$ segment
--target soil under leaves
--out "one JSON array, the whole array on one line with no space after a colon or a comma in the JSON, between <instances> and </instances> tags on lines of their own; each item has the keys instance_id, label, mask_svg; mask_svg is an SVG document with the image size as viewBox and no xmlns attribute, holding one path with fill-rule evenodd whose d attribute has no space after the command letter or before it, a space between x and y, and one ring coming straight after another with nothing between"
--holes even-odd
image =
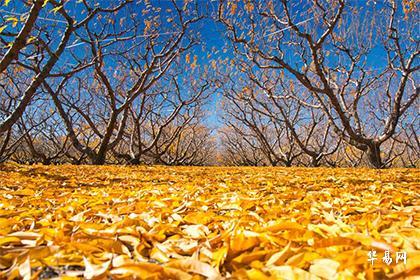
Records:
<instances>
[{"instance_id":1,"label":"soil under leaves","mask_svg":"<svg viewBox=\"0 0 420 280\"><path fill-rule=\"evenodd\" d=\"M418 190L420 174L418 169L369 170L365 169L213 167L83 166L30 166L8 164L0 166L0 279L69 277L95 279L109 278L114 279L198 279L202 278L267 279L349 279L356 277L370 279L404 278L420 274L420 207ZM406 264L401 260L396 264L396 252L407 252ZM393 262L388 265L382 261L385 251L389 251ZM368 260L368 252L377 251L373 267Z\"/></svg>"}]
</instances>

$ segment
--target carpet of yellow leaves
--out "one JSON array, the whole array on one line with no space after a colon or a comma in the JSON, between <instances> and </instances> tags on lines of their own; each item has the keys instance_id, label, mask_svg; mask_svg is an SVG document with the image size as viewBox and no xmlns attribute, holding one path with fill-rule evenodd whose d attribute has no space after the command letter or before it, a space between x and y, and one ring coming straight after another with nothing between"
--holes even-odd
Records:
<instances>
[{"instance_id":1,"label":"carpet of yellow leaves","mask_svg":"<svg viewBox=\"0 0 420 280\"><path fill-rule=\"evenodd\" d=\"M0 279L30 278L95 279L224 279L397 279L418 275L420 267L420 225L418 185L420 173L418 169L393 169L389 170L306 168L162 167L86 166L25 166L8 164L0 166ZM389 266L381 260L386 249L390 251L393 261ZM395 254L400 251L407 252L407 261L396 263ZM375 249L377 259L372 267L367 253Z\"/></svg>"}]
</instances>

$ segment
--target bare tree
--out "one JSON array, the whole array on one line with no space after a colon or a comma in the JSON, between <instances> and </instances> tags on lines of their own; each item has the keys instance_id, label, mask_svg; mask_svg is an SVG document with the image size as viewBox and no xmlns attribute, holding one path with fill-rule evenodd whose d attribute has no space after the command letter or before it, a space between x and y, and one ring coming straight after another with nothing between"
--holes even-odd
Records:
<instances>
[{"instance_id":1,"label":"bare tree","mask_svg":"<svg viewBox=\"0 0 420 280\"><path fill-rule=\"evenodd\" d=\"M314 105L311 95L305 94L305 89L297 90L291 80L287 85L281 75L276 76L276 73L271 70L254 70L248 62L239 60L237 70L228 73L239 73L233 78L229 76L227 80L222 83L224 87L223 91L226 102L224 110L230 118L226 120L227 124L239 133L241 133L232 121L239 122L253 132L253 136L260 142L260 147L271 165L275 166L281 163L286 166L291 166L294 160L303 154L310 158L309 162L303 161L306 165L319 166L323 158L337 151L340 141L333 135L330 123L321 110L320 106ZM248 136L243 133L243 137Z\"/></svg>"},{"instance_id":2,"label":"bare tree","mask_svg":"<svg viewBox=\"0 0 420 280\"><path fill-rule=\"evenodd\" d=\"M336 152L340 144L340 140L333 136L330 122L320 110L320 106L314 105L314 101L312 97L306 94L304 89L298 90L292 81L287 85L283 79L283 74L276 77L266 71L261 75L257 76L248 70L247 73L248 78L253 82L262 93L252 97L249 103L253 110L269 116L273 122L284 123L286 131L289 131L291 138L291 142L296 142L301 151L311 159L309 165L316 167L320 165L321 160L326 156L330 155ZM264 98L259 97L262 95Z\"/></svg>"},{"instance_id":3,"label":"bare tree","mask_svg":"<svg viewBox=\"0 0 420 280\"><path fill-rule=\"evenodd\" d=\"M3 55L3 47L0 53L2 57L0 61L0 74L4 72L7 68L13 61L17 60L20 51L26 46L28 41L30 37L31 32L44 5L45 1L43 0L34 0L30 6L26 19L21 28L17 33L2 31L1 34L0 41L2 45L7 45L12 44ZM6 26L1 30L4 30L8 27ZM12 19L19 20L16 18L12 17Z\"/></svg>"},{"instance_id":4,"label":"bare tree","mask_svg":"<svg viewBox=\"0 0 420 280\"><path fill-rule=\"evenodd\" d=\"M264 154L257 139L250 133L245 131L248 129L239 123L232 126L226 126L219 129L221 146L221 157L220 162L225 165L246 166L257 166L268 165L267 157Z\"/></svg>"},{"instance_id":5,"label":"bare tree","mask_svg":"<svg viewBox=\"0 0 420 280\"><path fill-rule=\"evenodd\" d=\"M85 25L81 33L77 35L80 41L85 43L90 56L89 60L93 61L93 73L86 71L80 72L89 77L90 85L80 85L80 79L73 79L66 73L62 74L62 80L54 90L47 82L43 84L49 93L65 125L72 144L79 152L88 156L92 163L99 164L105 163L107 152L116 147L123 137L131 106L136 100L140 98L160 79L164 76L174 60L197 43L196 35L188 31L189 27L202 18L198 13L185 8L178 7L176 2L172 1L173 10L172 15L172 24L162 24L166 19L158 17L159 9L155 7L147 8L150 20L140 22L136 15L125 19L126 23L130 28L121 30L115 26L121 23L121 18L118 23L112 16L101 21L93 26ZM77 136L77 132L74 128L73 111L88 126L93 138L89 145L84 144ZM88 94L79 94L78 100L71 101L64 92L64 86L70 87L67 81L76 81L74 87ZM136 6L127 6L133 10ZM84 110L80 106L89 106ZM94 121L92 114L97 114ZM88 109L89 114L82 113ZM99 100L90 103L89 100ZM67 107L63 102L68 102ZM132 10L129 14L134 15Z\"/></svg>"},{"instance_id":6,"label":"bare tree","mask_svg":"<svg viewBox=\"0 0 420 280\"><path fill-rule=\"evenodd\" d=\"M19 131L19 135L22 135L23 140L19 148L20 150L19 160L26 162L40 162L44 164L47 164L63 162L64 157L69 148L69 142L59 117L55 111L42 106L37 107L33 106L27 110L22 118L16 125ZM39 101L38 104L42 104Z\"/></svg>"},{"instance_id":7,"label":"bare tree","mask_svg":"<svg viewBox=\"0 0 420 280\"><path fill-rule=\"evenodd\" d=\"M104 13L114 13L123 7L127 2L123 2L115 7L108 8L104 8L99 5L91 6L85 1L82 2L85 7L86 13L85 17L77 21L66 8L65 1L54 1L35 1L32 6L23 27L17 35L10 35L15 38L9 49L3 56L1 60L1 69L0 73L16 64L29 70L33 73L30 84L23 91L19 100L2 119L0 123L0 134L5 133L18 121L31 101L35 93L44 82L67 47L71 39L77 30L86 25L99 14ZM57 19L55 20L65 24L64 31L60 32L54 32L54 26L47 26L42 24L36 26L39 11L45 3L56 12ZM4 45L9 45L9 41L4 38L10 34L2 34L0 42ZM58 42L52 38L56 36L61 39ZM20 53L23 57L22 61L18 59ZM21 53L21 51L25 46L25 53Z\"/></svg>"},{"instance_id":8,"label":"bare tree","mask_svg":"<svg viewBox=\"0 0 420 280\"><path fill-rule=\"evenodd\" d=\"M189 128L192 131L196 131L191 127L201 124L203 115L203 107L211 93L210 89L212 81L208 75L208 71L197 66L191 69L190 65L184 65L179 60L169 72L155 85L147 91L143 93L137 101L132 103L128 122L131 129L125 133L122 145L126 147L117 152L119 157L124 157L129 163L138 164L148 158L148 161L154 161L162 163L175 164L176 159L168 160L164 160L161 158L168 155L169 150L173 148L174 143L184 137L185 129Z\"/></svg>"},{"instance_id":9,"label":"bare tree","mask_svg":"<svg viewBox=\"0 0 420 280\"><path fill-rule=\"evenodd\" d=\"M387 151L388 159L388 163L394 166L396 165L404 167L418 167L419 163L420 153L420 141L418 135L418 127L420 126L418 113L419 103L417 100L416 103L403 118L400 125L399 124L398 134L393 136L391 140L389 151Z\"/></svg>"},{"instance_id":10,"label":"bare tree","mask_svg":"<svg viewBox=\"0 0 420 280\"><path fill-rule=\"evenodd\" d=\"M171 142L171 144L164 149L165 153L163 153L158 149L156 153L159 157L157 162L167 165L194 165L198 166L205 165L210 165L215 163L215 139L212 134L212 130L202 124L203 120L198 119L196 118L193 122L183 127L179 133L173 134L179 127L173 127L165 133L165 138L172 138L174 134L178 136Z\"/></svg>"},{"instance_id":11,"label":"bare tree","mask_svg":"<svg viewBox=\"0 0 420 280\"><path fill-rule=\"evenodd\" d=\"M208 24L208 7L197 0L182 1L171 0L162 5L153 1L116 0L112 1L19 0L5 2L0 17L0 163L9 159L24 163L45 163L101 164L110 163L133 164L201 165L215 164L218 159L222 164L264 166L331 166L416 167L419 163L419 59L418 4L414 0L404 1L391 0L375 1L328 0L294 1L220 0L213 14L216 25L227 39L223 48L215 47L203 58L206 46L199 33L200 23ZM216 133L211 122L206 119L209 102L218 101L223 126ZM209 57L223 53L219 60L209 61Z\"/></svg>"},{"instance_id":12,"label":"bare tree","mask_svg":"<svg viewBox=\"0 0 420 280\"><path fill-rule=\"evenodd\" d=\"M259 150L264 156L268 164L274 166L281 164L287 166L291 166L294 160L301 154L296 143L293 138L288 127L280 120L266 113L254 103L251 103L252 98L246 97L243 92L232 90L223 92L226 99L224 110L225 114L224 119L230 133L238 135L235 139L239 141L237 149L241 147L241 142L245 142L242 148L247 147L251 149ZM255 161L256 157L248 158L251 153L245 152L243 159L248 165L254 161L258 165L263 163ZM232 138L225 142L228 144L234 139ZM289 108L289 113L293 114L293 109ZM251 90L248 87L245 91ZM225 134L226 138L229 135Z\"/></svg>"},{"instance_id":13,"label":"bare tree","mask_svg":"<svg viewBox=\"0 0 420 280\"><path fill-rule=\"evenodd\" d=\"M415 33L415 12L406 12L407 20L402 19L401 6L395 1L387 1L379 8L369 10L383 14L377 22L373 21L375 17L351 2L343 0L335 1L291 2L284 0L277 2L263 3L249 0L246 5L232 8L232 2L220 1L218 18L228 29L228 38L233 42L236 53L240 54L261 69L285 70L288 78L294 78L311 93L323 110L336 134L349 144L367 153L370 164L377 168L385 167L380 154L381 145L395 134L400 118L418 97L420 90L413 77L420 66L416 64L419 53L419 43ZM383 58L388 63L378 70L374 69L366 62L373 54L373 42L381 42L386 54ZM367 105L376 102L375 111L366 112ZM379 120L371 119L370 112L382 116Z\"/></svg>"}]
</instances>

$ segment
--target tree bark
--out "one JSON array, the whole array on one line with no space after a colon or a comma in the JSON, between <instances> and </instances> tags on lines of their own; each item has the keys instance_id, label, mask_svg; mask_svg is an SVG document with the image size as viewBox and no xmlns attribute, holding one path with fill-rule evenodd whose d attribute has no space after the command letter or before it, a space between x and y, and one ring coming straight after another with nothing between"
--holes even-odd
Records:
<instances>
[{"instance_id":1,"label":"tree bark","mask_svg":"<svg viewBox=\"0 0 420 280\"><path fill-rule=\"evenodd\" d=\"M372 167L377 168L382 168L384 167L382 161L380 151L380 144L374 144L376 143L369 145L367 152L369 162Z\"/></svg>"}]
</instances>

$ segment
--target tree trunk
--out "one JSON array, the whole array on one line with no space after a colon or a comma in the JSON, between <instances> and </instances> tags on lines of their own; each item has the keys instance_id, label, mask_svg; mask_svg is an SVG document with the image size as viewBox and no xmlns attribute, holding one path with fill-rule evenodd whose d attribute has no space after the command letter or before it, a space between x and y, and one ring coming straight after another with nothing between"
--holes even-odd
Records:
<instances>
[{"instance_id":1,"label":"tree trunk","mask_svg":"<svg viewBox=\"0 0 420 280\"><path fill-rule=\"evenodd\" d=\"M130 159L129 162L129 164L134 165L139 165L140 163L140 157L141 156L137 155L135 157Z\"/></svg>"},{"instance_id":2,"label":"tree trunk","mask_svg":"<svg viewBox=\"0 0 420 280\"><path fill-rule=\"evenodd\" d=\"M319 156L311 156L311 167L319 167L320 165L320 158L317 157Z\"/></svg>"},{"instance_id":3,"label":"tree trunk","mask_svg":"<svg viewBox=\"0 0 420 280\"><path fill-rule=\"evenodd\" d=\"M377 168L383 168L383 165L380 152L380 145L378 144L371 144L368 149L367 152L369 162L372 167Z\"/></svg>"},{"instance_id":4,"label":"tree trunk","mask_svg":"<svg viewBox=\"0 0 420 280\"><path fill-rule=\"evenodd\" d=\"M292 161L290 160L285 160L284 162L284 166L287 167L291 167L292 165Z\"/></svg>"},{"instance_id":5,"label":"tree trunk","mask_svg":"<svg viewBox=\"0 0 420 280\"><path fill-rule=\"evenodd\" d=\"M105 163L106 157L106 153L102 153L100 154L99 154L92 159L92 164L97 165L104 165Z\"/></svg>"}]
</instances>

